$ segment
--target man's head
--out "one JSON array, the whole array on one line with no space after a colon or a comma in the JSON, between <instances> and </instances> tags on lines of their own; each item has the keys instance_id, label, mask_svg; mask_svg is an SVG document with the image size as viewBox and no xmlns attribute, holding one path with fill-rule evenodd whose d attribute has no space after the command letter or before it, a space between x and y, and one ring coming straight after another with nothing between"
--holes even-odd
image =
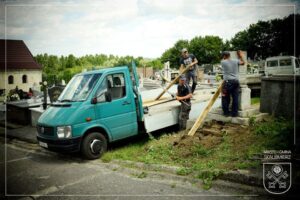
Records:
<instances>
[{"instance_id":1,"label":"man's head","mask_svg":"<svg viewBox=\"0 0 300 200\"><path fill-rule=\"evenodd\" d=\"M230 52L226 51L223 51L222 53L222 57L223 59L227 59L230 58Z\"/></svg>"},{"instance_id":2,"label":"man's head","mask_svg":"<svg viewBox=\"0 0 300 200\"><path fill-rule=\"evenodd\" d=\"M185 83L186 79L185 75L181 75L179 78L179 84L182 85Z\"/></svg>"},{"instance_id":3,"label":"man's head","mask_svg":"<svg viewBox=\"0 0 300 200\"><path fill-rule=\"evenodd\" d=\"M183 48L181 51L182 58L183 57L185 58L188 57L188 52L187 48Z\"/></svg>"}]
</instances>

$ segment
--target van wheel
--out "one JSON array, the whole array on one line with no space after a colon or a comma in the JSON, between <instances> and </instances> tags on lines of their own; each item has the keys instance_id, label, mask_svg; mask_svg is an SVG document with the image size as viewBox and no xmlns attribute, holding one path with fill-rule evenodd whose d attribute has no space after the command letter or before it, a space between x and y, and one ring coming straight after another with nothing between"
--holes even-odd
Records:
<instances>
[{"instance_id":1,"label":"van wheel","mask_svg":"<svg viewBox=\"0 0 300 200\"><path fill-rule=\"evenodd\" d=\"M82 155L86 158L91 160L94 159L100 158L102 155L107 149L107 141L106 137L102 134L97 132L93 132L84 137L84 138L82 142L81 151Z\"/></svg>"}]
</instances>

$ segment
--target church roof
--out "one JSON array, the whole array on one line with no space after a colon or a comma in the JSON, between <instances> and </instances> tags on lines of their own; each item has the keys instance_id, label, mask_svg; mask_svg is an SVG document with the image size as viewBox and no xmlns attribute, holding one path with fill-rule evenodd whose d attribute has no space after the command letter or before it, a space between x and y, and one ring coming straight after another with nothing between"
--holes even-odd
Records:
<instances>
[{"instance_id":1,"label":"church roof","mask_svg":"<svg viewBox=\"0 0 300 200\"><path fill-rule=\"evenodd\" d=\"M8 40L0 39L0 70L3 71L5 70L5 49L6 51L6 68L7 70L14 69L42 69L41 65L36 62L33 57L33 56L23 40Z\"/></svg>"}]
</instances>

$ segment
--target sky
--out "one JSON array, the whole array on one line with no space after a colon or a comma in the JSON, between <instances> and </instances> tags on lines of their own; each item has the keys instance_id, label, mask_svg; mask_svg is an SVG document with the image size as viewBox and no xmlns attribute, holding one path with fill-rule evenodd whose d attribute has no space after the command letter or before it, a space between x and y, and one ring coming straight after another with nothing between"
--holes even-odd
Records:
<instances>
[{"instance_id":1,"label":"sky","mask_svg":"<svg viewBox=\"0 0 300 200\"><path fill-rule=\"evenodd\" d=\"M13 39L24 40L33 55L44 53L56 55L66 55L71 54L78 56L89 54L111 54L121 56L129 55L137 57L156 58L161 56L164 51L173 46L180 38L189 40L196 36L215 35L224 39L230 39L238 32L247 28L250 24L255 23L259 20L267 20L284 17L295 12L299 13L300 0L288 0L101 0L97 1L85 0L50 1L40 0L25 0L21 1L11 0L0 4L0 38L5 39Z\"/></svg>"}]
</instances>

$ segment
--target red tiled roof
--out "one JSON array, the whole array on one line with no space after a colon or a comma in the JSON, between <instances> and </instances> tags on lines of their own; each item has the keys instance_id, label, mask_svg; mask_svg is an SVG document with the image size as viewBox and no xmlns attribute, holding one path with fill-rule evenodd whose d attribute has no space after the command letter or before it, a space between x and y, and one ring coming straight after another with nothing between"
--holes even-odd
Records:
<instances>
[{"instance_id":1,"label":"red tiled roof","mask_svg":"<svg viewBox=\"0 0 300 200\"><path fill-rule=\"evenodd\" d=\"M30 51L22 40L8 40L0 39L0 71L5 70L5 44L6 46L6 52L7 70L12 69L42 69L41 65L36 62L33 57L33 56Z\"/></svg>"}]
</instances>

